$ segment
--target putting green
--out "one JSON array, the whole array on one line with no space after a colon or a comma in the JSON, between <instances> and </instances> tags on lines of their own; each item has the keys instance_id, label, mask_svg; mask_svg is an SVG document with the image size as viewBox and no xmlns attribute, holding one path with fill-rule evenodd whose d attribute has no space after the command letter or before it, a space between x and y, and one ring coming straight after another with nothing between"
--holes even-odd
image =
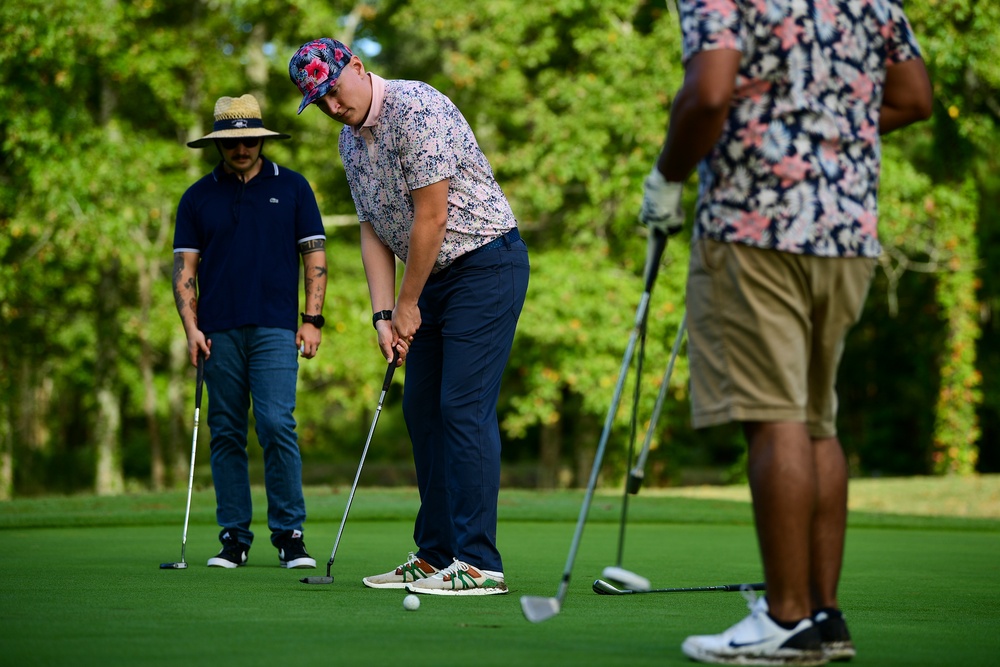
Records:
<instances>
[{"instance_id":1,"label":"putting green","mask_svg":"<svg viewBox=\"0 0 1000 667\"><path fill-rule=\"evenodd\" d=\"M113 499L76 498L33 500L0 503L0 637L6 665L196 665L452 665L690 665L678 647L687 634L721 631L747 613L739 593L705 592L612 597L593 594L591 584L605 566L615 564L620 497L610 494L597 496L583 538L562 612L542 624L527 623L520 611L520 595L556 595L583 492L540 493L514 492L502 497L500 537L510 595L466 598L424 597L418 612L403 610L404 591L368 590L360 578L398 565L411 547L413 491L360 489L341 542L331 585L304 585L301 576L324 574L347 494L310 489L306 543L319 564L317 570L282 570L266 537L259 534L246 567L229 571L204 566L218 548L209 490L197 493L187 545L188 570L159 570L159 562L178 560L185 493L137 495ZM862 515L852 517L841 596L859 652L855 665L994 665L999 653L1000 532L996 521ZM622 565L649 578L654 587L680 587L760 581L760 567L747 503L639 495L632 502ZM263 515L263 498L254 505Z\"/></svg>"}]
</instances>

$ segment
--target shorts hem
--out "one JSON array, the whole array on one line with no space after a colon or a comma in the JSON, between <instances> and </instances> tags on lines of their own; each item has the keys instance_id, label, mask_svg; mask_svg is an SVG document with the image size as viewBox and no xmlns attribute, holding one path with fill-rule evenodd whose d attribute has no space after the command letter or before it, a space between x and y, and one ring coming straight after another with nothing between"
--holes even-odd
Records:
<instances>
[{"instance_id":1,"label":"shorts hem","mask_svg":"<svg viewBox=\"0 0 1000 667\"><path fill-rule=\"evenodd\" d=\"M697 429L720 425L732 422L806 422L804 411L785 408L752 408L736 406L717 410L692 414L692 426Z\"/></svg>"}]
</instances>

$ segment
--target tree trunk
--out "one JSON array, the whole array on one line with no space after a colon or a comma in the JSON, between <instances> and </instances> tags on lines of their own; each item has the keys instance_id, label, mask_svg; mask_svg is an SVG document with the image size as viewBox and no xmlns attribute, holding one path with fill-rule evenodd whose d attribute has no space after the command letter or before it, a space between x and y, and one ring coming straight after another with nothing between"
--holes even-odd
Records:
<instances>
[{"instance_id":1,"label":"tree trunk","mask_svg":"<svg viewBox=\"0 0 1000 667\"><path fill-rule=\"evenodd\" d=\"M108 259L100 281L101 298L97 300L98 306L96 328L98 335L98 347L95 380L97 411L94 433L96 456L95 492L99 495L114 495L124 491L124 476L122 466L121 437L121 404L117 391L120 384L118 376L118 349L116 341L120 340L120 328L118 324L118 312L121 301L120 282L120 260Z\"/></svg>"},{"instance_id":2,"label":"tree trunk","mask_svg":"<svg viewBox=\"0 0 1000 667\"><path fill-rule=\"evenodd\" d=\"M0 501L10 500L14 496L13 473L13 444L10 402L5 400L0 405Z\"/></svg>"},{"instance_id":3,"label":"tree trunk","mask_svg":"<svg viewBox=\"0 0 1000 667\"><path fill-rule=\"evenodd\" d=\"M541 426L536 485L538 489L556 489L559 484L560 462L563 439L563 425L560 416L562 412L562 400L560 405L556 406L554 412L558 418L552 423L546 423Z\"/></svg>"}]
</instances>

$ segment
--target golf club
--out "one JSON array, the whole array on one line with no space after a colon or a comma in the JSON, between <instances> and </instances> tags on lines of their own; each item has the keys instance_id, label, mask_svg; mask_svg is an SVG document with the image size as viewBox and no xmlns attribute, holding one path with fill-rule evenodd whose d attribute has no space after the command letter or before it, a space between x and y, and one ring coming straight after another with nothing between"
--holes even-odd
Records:
<instances>
[{"instance_id":1,"label":"golf club","mask_svg":"<svg viewBox=\"0 0 1000 667\"><path fill-rule=\"evenodd\" d=\"M332 584L335 580L331 573L335 558L360 477L373 434L381 412L384 399L389 388L399 357L399 350L395 349L393 358L388 364L374 417L370 427L357 470L338 531L330 558L327 564L326 576L316 576L301 578L301 582L307 584Z\"/></svg>"},{"instance_id":2,"label":"golf club","mask_svg":"<svg viewBox=\"0 0 1000 667\"><path fill-rule=\"evenodd\" d=\"M620 589L605 581L598 579L593 582L593 592L604 595L621 595L655 593L707 592L711 591L730 592L738 592L744 590L764 591L766 588L764 583L742 584L732 584L711 586L668 588L663 588L643 590Z\"/></svg>"},{"instance_id":3,"label":"golf club","mask_svg":"<svg viewBox=\"0 0 1000 667\"><path fill-rule=\"evenodd\" d=\"M642 449L635 467L631 469L627 478L623 498L616 566L608 566L601 572L604 578L633 591L641 592L649 589L650 583L648 579L622 567L625 530L627 524L628 496L637 494L643 481L645 464L649 453L653 434L663 405L672 372L685 330L686 314L682 319L660 389ZM632 465L632 445L630 441L628 464ZM635 408L633 408L633 421L635 418ZM640 355L639 368L642 361Z\"/></svg>"},{"instance_id":4,"label":"golf club","mask_svg":"<svg viewBox=\"0 0 1000 667\"><path fill-rule=\"evenodd\" d=\"M644 480L644 470L651 446L653 434L665 400L673 370L686 329L686 312L682 319L677 332L667 367L665 372L647 431L642 449L637 460L635 467L630 471L628 479L628 493L633 495L637 494Z\"/></svg>"},{"instance_id":5,"label":"golf club","mask_svg":"<svg viewBox=\"0 0 1000 667\"><path fill-rule=\"evenodd\" d=\"M627 346L612 399L597 449L586 492L581 507L562 577L555 597L521 596L522 613L531 622L541 622L559 613L566 596L577 551L596 485L607 443L612 427L625 380L640 331L645 323L651 293L658 271L661 258L668 238L662 231L650 228L648 239L644 290L637 309L634 327Z\"/></svg>"},{"instance_id":6,"label":"golf club","mask_svg":"<svg viewBox=\"0 0 1000 667\"><path fill-rule=\"evenodd\" d=\"M197 357L195 409L193 423L193 432L189 470L189 476L186 507L183 531L182 535L181 558L179 562L160 563L160 569L187 569L186 556L186 541L188 529L192 496L194 471L200 413L200 409L202 398L204 375L204 358L200 350Z\"/></svg>"}]
</instances>

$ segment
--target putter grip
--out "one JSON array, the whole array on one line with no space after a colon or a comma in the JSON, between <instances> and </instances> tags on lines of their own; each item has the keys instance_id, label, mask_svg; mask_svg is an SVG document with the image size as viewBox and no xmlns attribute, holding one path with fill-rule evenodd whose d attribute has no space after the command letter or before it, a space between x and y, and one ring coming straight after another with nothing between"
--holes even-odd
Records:
<instances>
[{"instance_id":1,"label":"putter grip","mask_svg":"<svg viewBox=\"0 0 1000 667\"><path fill-rule=\"evenodd\" d=\"M196 408L200 409L202 399L204 376L204 357L200 350L197 357L196 386Z\"/></svg>"},{"instance_id":2,"label":"putter grip","mask_svg":"<svg viewBox=\"0 0 1000 667\"><path fill-rule=\"evenodd\" d=\"M648 233L650 234L647 244L647 255L644 279L646 292L651 292L657 276L661 259L667 243L667 236L663 231L656 228L650 228Z\"/></svg>"},{"instance_id":3,"label":"putter grip","mask_svg":"<svg viewBox=\"0 0 1000 667\"><path fill-rule=\"evenodd\" d=\"M399 350L394 348L394 352L393 359L388 364L382 387L382 392L386 392L390 386L396 366L400 356Z\"/></svg>"}]
</instances>

